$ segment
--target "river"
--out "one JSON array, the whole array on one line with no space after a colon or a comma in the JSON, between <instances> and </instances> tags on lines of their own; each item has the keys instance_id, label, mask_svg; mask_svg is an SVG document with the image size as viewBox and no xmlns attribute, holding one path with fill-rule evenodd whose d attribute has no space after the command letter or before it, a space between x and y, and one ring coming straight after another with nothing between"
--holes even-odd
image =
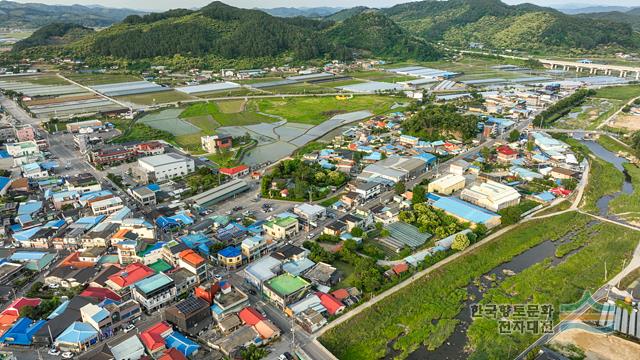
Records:
<instances>
[{"instance_id":1,"label":"river","mask_svg":"<svg viewBox=\"0 0 640 360\"><path fill-rule=\"evenodd\" d=\"M441 346L434 350L429 350L422 346L408 356L409 360L421 360L432 359L436 360L455 359L465 359L469 356L465 349L468 343L467 330L472 321L470 309L472 304L480 302L487 290L500 284L507 276L503 271L508 271L517 274L540 262L550 259L550 266L556 265L561 262L568 256L579 250L575 250L561 258L555 257L555 251L558 246L569 241L574 237L576 233L570 233L557 241L547 240L514 257L511 261L498 266L482 276L479 284L472 283L467 286L467 293L470 295L463 308L456 318L459 322L456 327L454 332ZM620 192L602 197L597 203L601 216L610 216L608 209L609 202L621 194L634 192L631 181L623 166L626 160L609 151L595 141L579 140L585 145L598 157L613 164L615 168L625 174L625 181ZM392 345L397 339L389 343L386 360L393 359L397 352L393 350ZM587 226L591 226L597 222L592 222Z\"/></svg>"}]
</instances>

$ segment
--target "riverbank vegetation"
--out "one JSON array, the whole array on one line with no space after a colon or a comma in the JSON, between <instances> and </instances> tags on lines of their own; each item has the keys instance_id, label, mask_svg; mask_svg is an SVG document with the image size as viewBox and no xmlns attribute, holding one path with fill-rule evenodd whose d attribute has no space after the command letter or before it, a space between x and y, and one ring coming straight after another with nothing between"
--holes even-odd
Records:
<instances>
[{"instance_id":1,"label":"riverbank vegetation","mask_svg":"<svg viewBox=\"0 0 640 360\"><path fill-rule=\"evenodd\" d=\"M466 288L474 279L532 247L548 239L558 239L568 233L584 226L590 220L587 216L572 212L553 217L524 223L494 240L455 260L430 274L419 279L322 335L319 340L335 355L341 359L372 359L384 357L388 342L400 337L394 345L394 349L400 351L399 357L405 357L423 344L433 349L441 345L454 330L452 323L460 311L468 294ZM350 336L343 336L348 332Z\"/></svg>"},{"instance_id":2,"label":"riverbank vegetation","mask_svg":"<svg viewBox=\"0 0 640 360\"><path fill-rule=\"evenodd\" d=\"M552 304L555 310L553 324L557 323L559 304L573 304L582 297L583 291L595 292L607 280L622 270L624 262L630 259L636 246L640 240L640 233L610 223L601 223L586 228L575 236L581 241L573 247L580 250L565 258L561 263L554 265L547 261L536 264L518 274L503 281L498 287L490 289L480 303L541 304ZM481 318L474 321L468 329L469 345L473 351L469 358L474 360L483 359L513 358L535 340L540 335L528 333L498 336L498 320ZM562 251L562 255L566 255L569 251ZM605 263L608 268L605 273Z\"/></svg>"},{"instance_id":3,"label":"riverbank vegetation","mask_svg":"<svg viewBox=\"0 0 640 360\"><path fill-rule=\"evenodd\" d=\"M544 127L549 126L559 119L568 114L576 107L579 106L585 102L587 98L594 95L596 91L592 90L580 89L571 95L555 103L535 117L534 122L533 120L534 125Z\"/></svg>"}]
</instances>

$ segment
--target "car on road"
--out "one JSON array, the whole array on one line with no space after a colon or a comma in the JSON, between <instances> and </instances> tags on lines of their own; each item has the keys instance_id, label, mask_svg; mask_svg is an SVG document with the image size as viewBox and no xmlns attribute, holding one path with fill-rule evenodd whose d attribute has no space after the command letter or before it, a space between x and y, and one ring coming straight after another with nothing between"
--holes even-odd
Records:
<instances>
[{"instance_id":1,"label":"car on road","mask_svg":"<svg viewBox=\"0 0 640 360\"><path fill-rule=\"evenodd\" d=\"M282 360L292 360L295 358L288 352L286 352L281 355L280 355L279 359Z\"/></svg>"},{"instance_id":2,"label":"car on road","mask_svg":"<svg viewBox=\"0 0 640 360\"><path fill-rule=\"evenodd\" d=\"M61 353L61 351L55 348L50 348L47 353L49 355L55 356L59 356Z\"/></svg>"},{"instance_id":3,"label":"car on road","mask_svg":"<svg viewBox=\"0 0 640 360\"><path fill-rule=\"evenodd\" d=\"M75 355L71 352L65 352L61 354L62 358L67 359L72 359L74 356Z\"/></svg>"},{"instance_id":4,"label":"car on road","mask_svg":"<svg viewBox=\"0 0 640 360\"><path fill-rule=\"evenodd\" d=\"M125 334L126 333L127 333L134 330L136 327L132 324L127 325L123 330Z\"/></svg>"},{"instance_id":5,"label":"car on road","mask_svg":"<svg viewBox=\"0 0 640 360\"><path fill-rule=\"evenodd\" d=\"M315 235L312 233L311 233L307 235L307 239L312 239Z\"/></svg>"}]
</instances>

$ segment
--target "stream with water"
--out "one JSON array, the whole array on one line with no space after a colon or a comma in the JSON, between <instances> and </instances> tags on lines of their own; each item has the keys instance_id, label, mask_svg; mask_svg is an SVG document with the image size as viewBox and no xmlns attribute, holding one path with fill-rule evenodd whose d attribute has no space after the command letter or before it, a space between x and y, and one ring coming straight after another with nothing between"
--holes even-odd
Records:
<instances>
[{"instance_id":1,"label":"stream with water","mask_svg":"<svg viewBox=\"0 0 640 360\"><path fill-rule=\"evenodd\" d=\"M511 261L498 266L481 276L479 284L470 283L467 287L467 292L470 296L465 302L463 309L455 319L459 321L454 332L441 346L434 350L429 350L422 346L407 357L412 360L419 360L432 359L436 360L455 359L465 359L469 356L465 349L468 343L467 330L472 321L471 312L471 305L480 302L488 289L496 287L507 277L505 273L518 274L532 266L548 259L551 266L555 266L579 249L573 251L561 258L555 256L556 247L572 240L577 233L573 232L556 241L547 240L514 257ZM598 157L613 164L617 169L625 174L625 181L620 192L604 196L597 201L600 215L610 217L608 209L609 202L621 194L633 192L631 179L623 167L626 160L607 150L595 141L579 140L585 145ZM392 360L399 352L392 348L397 339L390 342L385 360ZM594 226L595 221L586 226Z\"/></svg>"}]
</instances>

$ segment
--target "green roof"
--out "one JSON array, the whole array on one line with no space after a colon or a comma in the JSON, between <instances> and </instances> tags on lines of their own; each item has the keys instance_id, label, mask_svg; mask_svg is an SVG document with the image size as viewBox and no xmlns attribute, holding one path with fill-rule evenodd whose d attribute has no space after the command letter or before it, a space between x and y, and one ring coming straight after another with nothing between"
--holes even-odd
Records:
<instances>
[{"instance_id":1,"label":"green roof","mask_svg":"<svg viewBox=\"0 0 640 360\"><path fill-rule=\"evenodd\" d=\"M309 285L309 283L300 277L294 276L286 273L272 279L267 282L267 285L273 290L282 296L286 296L291 294Z\"/></svg>"},{"instance_id":2,"label":"green roof","mask_svg":"<svg viewBox=\"0 0 640 360\"><path fill-rule=\"evenodd\" d=\"M160 259L153 263L148 266L153 270L158 273L163 272L165 272L172 269L172 266L164 260Z\"/></svg>"},{"instance_id":3,"label":"green roof","mask_svg":"<svg viewBox=\"0 0 640 360\"><path fill-rule=\"evenodd\" d=\"M169 284L173 281L170 277L162 273L159 273L152 276L139 281L134 284L138 289L147 294L162 287Z\"/></svg>"},{"instance_id":4,"label":"green roof","mask_svg":"<svg viewBox=\"0 0 640 360\"><path fill-rule=\"evenodd\" d=\"M265 224L266 225L270 227L274 226L272 225L274 224L280 227L286 227L296 222L297 222L297 218L296 218L289 216L290 217L285 217L279 218L273 221L271 221Z\"/></svg>"}]
</instances>

